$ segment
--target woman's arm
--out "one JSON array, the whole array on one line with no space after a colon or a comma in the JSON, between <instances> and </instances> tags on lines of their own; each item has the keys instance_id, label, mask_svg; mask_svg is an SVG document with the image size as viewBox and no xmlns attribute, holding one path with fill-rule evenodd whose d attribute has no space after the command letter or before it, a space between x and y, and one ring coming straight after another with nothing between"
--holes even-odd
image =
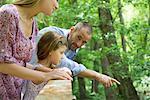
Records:
<instances>
[{"instance_id":1,"label":"woman's arm","mask_svg":"<svg viewBox=\"0 0 150 100\"><path fill-rule=\"evenodd\" d=\"M57 70L56 70L49 72L45 73L47 72L42 72L29 69L15 64L11 64L1 63L0 66L0 72L6 74L7 74L18 77L23 79L35 81L33 82L40 82L47 81L53 79L70 79L70 80L72 79L70 75L65 72L64 72Z\"/></svg>"},{"instance_id":2,"label":"woman's arm","mask_svg":"<svg viewBox=\"0 0 150 100\"><path fill-rule=\"evenodd\" d=\"M44 81L45 77L45 73L39 71L35 71L21 66L15 64L11 64L1 63L0 66L0 72L6 74L10 74L10 75L18 77L23 79L35 81Z\"/></svg>"}]
</instances>

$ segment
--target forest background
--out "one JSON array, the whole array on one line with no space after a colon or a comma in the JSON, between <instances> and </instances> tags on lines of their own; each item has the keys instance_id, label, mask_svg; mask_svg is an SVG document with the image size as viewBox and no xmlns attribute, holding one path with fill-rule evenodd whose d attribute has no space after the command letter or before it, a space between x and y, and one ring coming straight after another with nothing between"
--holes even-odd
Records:
<instances>
[{"instance_id":1,"label":"forest background","mask_svg":"<svg viewBox=\"0 0 150 100\"><path fill-rule=\"evenodd\" d=\"M36 17L38 24L39 29L49 26L55 26L68 29L75 24L80 21L84 21L88 22L92 25L93 29L93 35L91 40L84 46L80 50L75 60L80 63L84 64L88 68L96 71L102 73L109 75L117 79L121 82L121 85L114 84L111 88L104 88L102 84L98 84L95 80L91 80L82 78L74 78L73 84L73 94L77 96L77 100L150 100L150 0L59 0L59 9L51 16L45 16L41 14ZM9 3L11 3L15 0L0 0L0 6Z\"/></svg>"}]
</instances>

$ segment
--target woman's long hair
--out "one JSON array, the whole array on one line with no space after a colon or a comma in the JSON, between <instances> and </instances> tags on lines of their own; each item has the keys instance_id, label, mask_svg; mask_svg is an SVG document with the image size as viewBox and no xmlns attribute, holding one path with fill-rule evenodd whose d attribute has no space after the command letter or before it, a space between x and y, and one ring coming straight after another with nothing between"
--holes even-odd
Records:
<instances>
[{"instance_id":1,"label":"woman's long hair","mask_svg":"<svg viewBox=\"0 0 150 100\"><path fill-rule=\"evenodd\" d=\"M24 7L33 7L37 5L40 0L14 0L16 1L12 4L17 5Z\"/></svg>"}]
</instances>

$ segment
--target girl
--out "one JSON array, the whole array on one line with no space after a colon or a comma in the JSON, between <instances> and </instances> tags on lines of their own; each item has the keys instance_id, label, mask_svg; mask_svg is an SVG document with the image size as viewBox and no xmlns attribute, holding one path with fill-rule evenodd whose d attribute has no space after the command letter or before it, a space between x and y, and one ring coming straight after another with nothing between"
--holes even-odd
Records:
<instances>
[{"instance_id":1,"label":"girl","mask_svg":"<svg viewBox=\"0 0 150 100\"><path fill-rule=\"evenodd\" d=\"M50 31L46 33L41 37L41 38L38 43L37 48L37 54L38 62L37 66L42 66L40 67L44 66L48 68L53 68L53 65L57 65L60 61L64 53L67 48L67 42L65 38L61 36L57 35L58 34ZM37 83L33 83L32 81L28 81L26 85L26 91L24 95L23 100L35 100L35 98L39 92L44 86L47 82L44 82L38 85L35 85L36 84L39 84ZM70 75L71 73L72 72L68 69L66 68L62 68L59 70L64 71L65 71L69 73ZM57 70L55 69L50 69L53 70Z\"/></svg>"},{"instance_id":2,"label":"girl","mask_svg":"<svg viewBox=\"0 0 150 100\"><path fill-rule=\"evenodd\" d=\"M58 8L58 4L56 0L15 0L17 1L13 4L9 4L3 5L0 9L0 100L20 100L21 98L21 91L23 80L24 79L31 80L35 82L42 82L47 81L51 79L71 79L71 77L68 73L64 71L64 72L58 70L54 70L50 72L45 72L35 71L27 68L25 68L29 66L27 62L31 60L31 54L34 48L34 39L37 33L37 27L34 18L34 16L40 13L40 12L45 14L46 15L51 15L53 11L57 9Z\"/></svg>"}]
</instances>

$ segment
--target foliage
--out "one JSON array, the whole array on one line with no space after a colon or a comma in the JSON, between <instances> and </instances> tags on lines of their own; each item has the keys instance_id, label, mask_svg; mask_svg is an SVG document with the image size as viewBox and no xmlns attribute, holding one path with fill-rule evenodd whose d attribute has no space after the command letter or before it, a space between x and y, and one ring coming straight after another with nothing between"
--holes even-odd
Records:
<instances>
[{"instance_id":1,"label":"foliage","mask_svg":"<svg viewBox=\"0 0 150 100\"><path fill-rule=\"evenodd\" d=\"M113 49L118 48L119 48L121 56L122 60L123 58L123 63L118 63L119 67L123 66L124 65L128 65L129 71L130 77L131 75L133 82L134 80L134 85L139 93L141 92L144 94L144 89L147 93L148 92L150 87L150 79L149 81L150 75L150 34L150 25L148 24L148 20L150 16L150 12L148 8L148 0L122 0L122 6L123 14L125 25L120 24L118 11L117 0L110 0L109 7L111 11L111 13L113 17L113 25L115 28L115 33L118 45L116 48L116 44L111 48L103 47L103 41L102 39L101 32L99 28L99 21L100 23L98 12L98 7L101 7L104 2L100 0L77 0L77 2L73 4L70 4L69 0L60 0L59 3L59 9L51 16L45 16L41 14L37 17L38 24L40 29L51 25L69 29L70 27L80 21L86 21L90 22L93 27L93 35L92 39L87 45L80 49L80 51L76 57L80 58L80 62L84 64L87 68L92 69L93 69L94 65L94 63L93 63L95 59L100 59L105 55L110 52L112 53L114 51L115 54L119 54ZM86 80L87 95L90 99L91 100L105 100L104 88L100 84L98 88L100 90L99 94L93 93L91 93L91 82L90 80ZM122 48L121 39L120 33L121 35L121 33L125 35L127 50L127 52L124 52ZM74 94L78 96L79 94L78 89L78 85L77 80L75 86L73 90ZM94 43L99 41L100 45L99 49L95 50L93 48ZM4 2L1 4L13 2L11 1L13 0L7 0ZM111 36L111 32L108 36L108 37ZM121 76L125 77L125 74ZM149 98L147 95L145 98ZM121 74L122 73L118 71L118 73L120 73ZM99 67L102 65L98 65ZM142 95L143 97L146 95Z\"/></svg>"}]
</instances>

